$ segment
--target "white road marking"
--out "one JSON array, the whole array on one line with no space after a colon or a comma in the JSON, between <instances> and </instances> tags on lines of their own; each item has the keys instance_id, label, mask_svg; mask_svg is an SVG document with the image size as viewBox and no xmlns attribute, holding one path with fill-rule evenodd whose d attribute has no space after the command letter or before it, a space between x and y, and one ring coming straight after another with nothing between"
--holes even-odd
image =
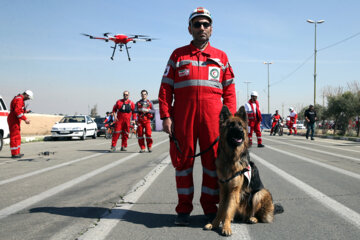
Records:
<instances>
[{"instance_id":1,"label":"white road marking","mask_svg":"<svg viewBox=\"0 0 360 240\"><path fill-rule=\"evenodd\" d=\"M112 209L110 213L100 219L100 221L96 223L96 226L90 229L78 238L79 240L90 239L98 240L105 239L115 226L121 221L123 217L132 207L142 195L151 185L162 172L169 164L171 161L169 156L168 156L153 169L128 192L123 199L123 202L118 203L119 206Z\"/></svg>"},{"instance_id":2,"label":"white road marking","mask_svg":"<svg viewBox=\"0 0 360 240\"><path fill-rule=\"evenodd\" d=\"M336 167L331 165L320 162L307 157L303 157L299 155L298 155L288 152L272 147L268 145L265 147L268 148L274 151L276 151L289 156L300 159L307 162L323 167L339 173L355 178L359 179L360 181L360 174L357 174L353 172L342 169L340 167Z\"/></svg>"},{"instance_id":3,"label":"white road marking","mask_svg":"<svg viewBox=\"0 0 360 240\"><path fill-rule=\"evenodd\" d=\"M111 169L116 166L121 164L130 159L142 153L133 153L133 154L118 160L105 166L76 178L65 183L50 189L39 194L31 197L5 208L0 210L0 219L6 218L10 215L20 211L36 203L54 195L78 184L85 181L90 178ZM153 145L153 149L154 148L163 143L168 142L168 139L166 139Z\"/></svg>"},{"instance_id":4,"label":"white road marking","mask_svg":"<svg viewBox=\"0 0 360 240\"><path fill-rule=\"evenodd\" d=\"M268 141L275 142L291 146L298 148L304 149L307 150L314 152L316 152L329 155L338 157L344 159L352 160L360 162L360 159L358 158L351 157L342 155L342 154L331 153L327 151L318 150L313 148L305 147L292 144L287 143L283 141L279 141L267 138L263 138L266 139Z\"/></svg>"},{"instance_id":5,"label":"white road marking","mask_svg":"<svg viewBox=\"0 0 360 240\"><path fill-rule=\"evenodd\" d=\"M360 153L360 150L347 149L345 148L328 145L318 144L320 142L329 144L330 143L329 141L319 140L319 138L316 139L317 146L320 146L325 148L336 149L340 149L338 150L353 152ZM311 142L306 140L301 143L309 145L314 145L314 143L312 140ZM349 147L358 147L355 145L344 144L340 146ZM263 139L269 140L273 140L273 139L265 138ZM299 140L293 138L290 140ZM338 142L334 142L337 143L338 145ZM360 144L358 144L359 145L360 147ZM352 143L354 143L353 141Z\"/></svg>"},{"instance_id":6,"label":"white road marking","mask_svg":"<svg viewBox=\"0 0 360 240\"><path fill-rule=\"evenodd\" d=\"M32 176L49 171L55 169L69 165L78 162L91 158L99 156L105 154L112 154L109 152L105 152L103 153L99 153L84 157L67 162L61 164L46 168L42 169L32 172L21 175L4 180L0 181L0 186L8 183L12 182L28 177ZM136 145L139 143L132 143L134 144L130 144L129 146Z\"/></svg>"},{"instance_id":7,"label":"white road marking","mask_svg":"<svg viewBox=\"0 0 360 240\"><path fill-rule=\"evenodd\" d=\"M347 207L331 198L307 184L294 177L258 156L253 153L250 153L251 157L265 166L281 177L288 182L296 186L322 205L323 205L359 229L360 229L360 214Z\"/></svg>"}]
</instances>

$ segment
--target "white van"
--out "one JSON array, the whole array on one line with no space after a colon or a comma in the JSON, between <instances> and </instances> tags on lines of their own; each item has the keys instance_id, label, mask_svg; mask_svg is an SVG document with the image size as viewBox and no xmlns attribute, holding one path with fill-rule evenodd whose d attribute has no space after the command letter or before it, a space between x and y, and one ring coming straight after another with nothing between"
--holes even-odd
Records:
<instances>
[{"instance_id":1,"label":"white van","mask_svg":"<svg viewBox=\"0 0 360 240\"><path fill-rule=\"evenodd\" d=\"M0 94L0 151L1 151L4 144L3 139L8 138L9 138L9 129L7 119L8 114L9 116L9 111L8 111L4 101L3 100L3 99Z\"/></svg>"}]
</instances>

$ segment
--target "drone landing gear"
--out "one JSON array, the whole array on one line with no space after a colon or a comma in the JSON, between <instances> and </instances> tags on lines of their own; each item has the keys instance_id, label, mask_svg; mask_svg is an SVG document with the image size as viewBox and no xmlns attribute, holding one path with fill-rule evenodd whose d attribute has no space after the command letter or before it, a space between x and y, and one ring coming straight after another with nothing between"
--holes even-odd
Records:
<instances>
[{"instance_id":1,"label":"drone landing gear","mask_svg":"<svg viewBox=\"0 0 360 240\"><path fill-rule=\"evenodd\" d=\"M131 61L129 54L129 53L128 49L131 48L126 45L128 44L125 44L126 49L128 57L128 60Z\"/></svg>"},{"instance_id":2,"label":"drone landing gear","mask_svg":"<svg viewBox=\"0 0 360 240\"><path fill-rule=\"evenodd\" d=\"M114 47L110 47L114 49L111 57L111 59L112 61L115 53L116 47L117 45L115 43Z\"/></svg>"}]
</instances>

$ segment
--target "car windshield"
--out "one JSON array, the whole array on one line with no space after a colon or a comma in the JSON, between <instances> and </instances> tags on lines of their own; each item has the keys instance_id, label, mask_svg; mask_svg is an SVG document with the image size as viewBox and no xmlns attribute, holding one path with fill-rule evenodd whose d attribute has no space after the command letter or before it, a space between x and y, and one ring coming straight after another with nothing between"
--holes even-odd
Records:
<instances>
[{"instance_id":1,"label":"car windshield","mask_svg":"<svg viewBox=\"0 0 360 240\"><path fill-rule=\"evenodd\" d=\"M60 120L60 123L85 123L85 117L83 116L67 116Z\"/></svg>"},{"instance_id":2,"label":"car windshield","mask_svg":"<svg viewBox=\"0 0 360 240\"><path fill-rule=\"evenodd\" d=\"M95 120L95 122L100 124L104 122L105 118L95 118L94 122Z\"/></svg>"}]
</instances>

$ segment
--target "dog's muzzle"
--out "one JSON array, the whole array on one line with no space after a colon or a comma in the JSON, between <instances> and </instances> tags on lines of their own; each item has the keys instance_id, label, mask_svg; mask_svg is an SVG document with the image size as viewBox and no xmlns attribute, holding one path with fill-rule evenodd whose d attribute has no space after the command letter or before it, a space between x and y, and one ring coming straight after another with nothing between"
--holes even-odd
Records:
<instances>
[{"instance_id":1,"label":"dog's muzzle","mask_svg":"<svg viewBox=\"0 0 360 240\"><path fill-rule=\"evenodd\" d=\"M237 128L233 129L231 129L230 132L230 139L229 139L232 145L236 146L240 146L244 141L244 132L241 130Z\"/></svg>"}]
</instances>

